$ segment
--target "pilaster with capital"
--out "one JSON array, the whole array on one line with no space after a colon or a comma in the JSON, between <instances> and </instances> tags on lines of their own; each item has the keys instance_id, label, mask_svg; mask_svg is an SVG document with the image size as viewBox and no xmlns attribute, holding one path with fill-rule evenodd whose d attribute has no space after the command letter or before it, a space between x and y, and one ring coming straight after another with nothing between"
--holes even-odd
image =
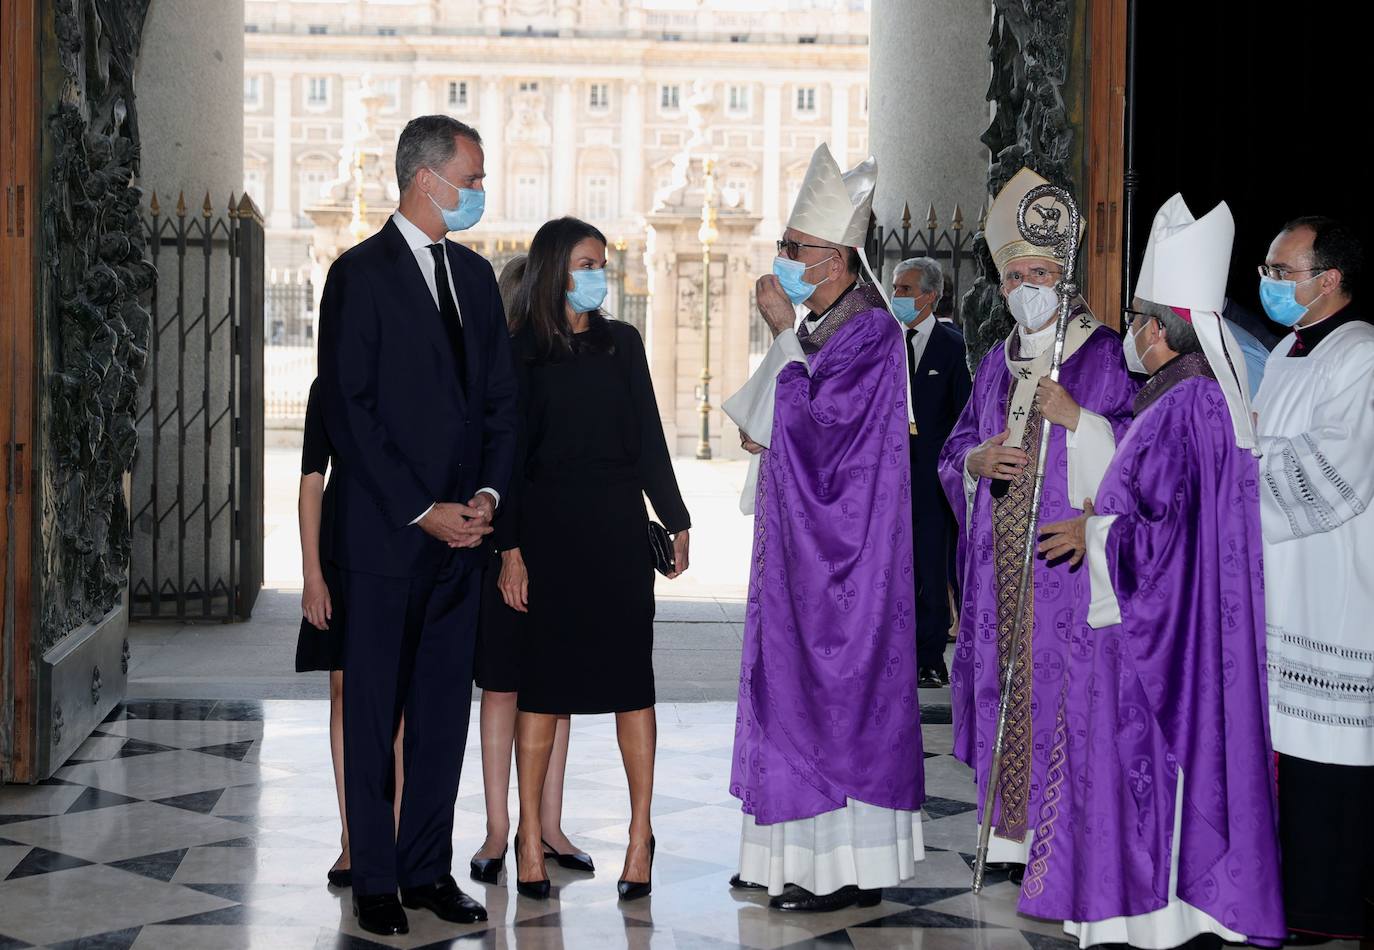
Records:
<instances>
[{"instance_id":1,"label":"pilaster with capital","mask_svg":"<svg viewBox=\"0 0 1374 950\"><path fill-rule=\"evenodd\" d=\"M555 97L553 136L553 152L551 217L575 213L575 171L576 167L574 114L575 104L572 81L564 79L558 82Z\"/></svg>"}]
</instances>

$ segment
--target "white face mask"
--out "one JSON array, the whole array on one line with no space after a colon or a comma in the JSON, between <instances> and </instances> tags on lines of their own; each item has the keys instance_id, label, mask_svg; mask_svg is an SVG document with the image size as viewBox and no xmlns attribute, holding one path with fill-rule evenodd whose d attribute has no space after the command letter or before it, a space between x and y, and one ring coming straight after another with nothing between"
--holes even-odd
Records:
<instances>
[{"instance_id":1,"label":"white face mask","mask_svg":"<svg viewBox=\"0 0 1374 950\"><path fill-rule=\"evenodd\" d=\"M1042 328L1054 316L1058 303L1058 295L1053 288L1023 283L1009 294L1007 298L1008 308L1019 325L1028 332L1033 332Z\"/></svg>"},{"instance_id":2,"label":"white face mask","mask_svg":"<svg viewBox=\"0 0 1374 950\"><path fill-rule=\"evenodd\" d=\"M1139 331L1129 330L1123 338L1122 343L1125 360L1128 370L1133 373L1141 375L1150 375L1143 361L1143 355L1139 353L1136 339ZM1147 354L1153 348L1153 344L1145 350Z\"/></svg>"}]
</instances>

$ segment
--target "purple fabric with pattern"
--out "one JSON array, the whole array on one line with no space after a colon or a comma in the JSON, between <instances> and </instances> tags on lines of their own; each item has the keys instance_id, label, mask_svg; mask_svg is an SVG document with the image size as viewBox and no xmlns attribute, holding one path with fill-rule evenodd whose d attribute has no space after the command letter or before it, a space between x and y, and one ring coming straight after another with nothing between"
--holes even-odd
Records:
<instances>
[{"instance_id":1,"label":"purple fabric with pattern","mask_svg":"<svg viewBox=\"0 0 1374 950\"><path fill-rule=\"evenodd\" d=\"M911 505L904 340L897 323L884 309L870 309L855 314L810 359L811 373L795 362L778 375L771 445L761 460L730 792L760 825L799 820L843 808L848 798L896 810L918 811L924 799L922 746L917 698Z\"/></svg>"},{"instance_id":2,"label":"purple fabric with pattern","mask_svg":"<svg viewBox=\"0 0 1374 950\"><path fill-rule=\"evenodd\" d=\"M1176 895L1257 944L1278 945L1286 933L1280 886L1276 799L1267 718L1261 533L1256 459L1236 446L1224 396L1214 379L1195 375L1174 385L1141 413L1119 446L1094 503L1099 514L1115 514L1105 552L1123 623L1095 630L1079 624L1074 633L1091 643L1091 655L1068 681L1062 703L1048 703L1050 716L1064 723L1052 744L1053 762L1019 907L1023 912L1047 918L1089 921L1148 913L1166 905L1178 767L1182 767L1185 787Z\"/></svg>"},{"instance_id":3,"label":"purple fabric with pattern","mask_svg":"<svg viewBox=\"0 0 1374 950\"><path fill-rule=\"evenodd\" d=\"M994 563L992 502L989 479L981 479L976 489L971 526L967 522L963 475L967 453L1005 429L1012 381L1002 344L986 354L975 375L973 393L940 456L940 478L959 525L958 568L962 593L959 632L950 670L954 755L974 770L979 792L979 817L984 804L1001 687L998 672L998 593ZM1027 819L1034 825L1053 733L1055 700L1068 664L1092 650L1084 629L1090 598L1087 573L1037 560L1033 569L1033 600L1031 738ZM1080 406L1108 419L1118 442L1129 425L1137 384L1125 368L1120 339L1112 329L1100 325L1061 368L1060 382ZM1061 426L1052 427L1040 519L1041 525L1078 515L1083 499L1069 499L1066 433Z\"/></svg>"}]
</instances>

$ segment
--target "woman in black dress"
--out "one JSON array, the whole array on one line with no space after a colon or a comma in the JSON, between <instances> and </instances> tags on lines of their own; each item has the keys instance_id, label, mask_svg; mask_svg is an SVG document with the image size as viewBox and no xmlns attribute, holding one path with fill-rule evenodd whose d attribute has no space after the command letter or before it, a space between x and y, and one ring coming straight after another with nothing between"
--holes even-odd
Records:
<instances>
[{"instance_id":1,"label":"woman in black dress","mask_svg":"<svg viewBox=\"0 0 1374 950\"><path fill-rule=\"evenodd\" d=\"M605 237L592 226L571 217L545 223L531 242L525 273L510 315L521 397L522 425L515 472L497 545L503 562L498 586L508 606L528 614L519 661L517 744L520 814L517 837L517 889L528 897L548 896L541 846L540 799L559 716L614 712L631 798L629 841L619 887L622 899L649 893L653 844L650 817L656 737L653 668L654 572L644 495L674 538L674 578L688 567L690 520L679 491L658 414L642 340L633 326L607 319L600 308L605 296Z\"/></svg>"},{"instance_id":2,"label":"woman in black dress","mask_svg":"<svg viewBox=\"0 0 1374 950\"><path fill-rule=\"evenodd\" d=\"M326 876L331 887L350 887L351 873L343 773L343 733L342 672L344 625L340 610L333 604L330 591L338 589L338 575L329 555L331 496L325 484L332 451L319 410L316 382L311 382L304 425L298 513L303 573L302 620L298 637L295 671L329 671L331 753L341 822L341 854ZM395 772L397 813L404 776L401 765L402 731L398 731L395 747L396 765Z\"/></svg>"}]
</instances>

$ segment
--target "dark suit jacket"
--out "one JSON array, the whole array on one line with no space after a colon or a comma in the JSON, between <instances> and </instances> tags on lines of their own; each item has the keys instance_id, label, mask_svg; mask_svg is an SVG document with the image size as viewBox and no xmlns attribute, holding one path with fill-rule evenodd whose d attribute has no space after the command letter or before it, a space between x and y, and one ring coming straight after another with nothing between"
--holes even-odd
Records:
<instances>
[{"instance_id":1,"label":"dark suit jacket","mask_svg":"<svg viewBox=\"0 0 1374 950\"><path fill-rule=\"evenodd\" d=\"M938 476L938 456L970 395L971 381L967 368L964 337L949 324L935 323L918 367L912 367L912 399L918 433L911 441L911 459L913 494L913 515L917 524L943 525L948 518L948 507ZM926 538L924 530L918 529L916 540L918 548L927 543L935 543L943 547L947 542L937 537Z\"/></svg>"},{"instance_id":2,"label":"dark suit jacket","mask_svg":"<svg viewBox=\"0 0 1374 950\"><path fill-rule=\"evenodd\" d=\"M441 317L413 254L391 220L379 232L343 254L330 269L321 300L318 374L324 423L333 450L335 502L331 550L334 561L346 570L396 577L420 577L438 572L451 550L411 522L435 502L467 502L483 486L505 493L512 471L517 422L516 385L504 313L491 265L474 252L446 240L447 256L463 324L468 390L463 393ZM459 554L477 563L477 549Z\"/></svg>"}]
</instances>

